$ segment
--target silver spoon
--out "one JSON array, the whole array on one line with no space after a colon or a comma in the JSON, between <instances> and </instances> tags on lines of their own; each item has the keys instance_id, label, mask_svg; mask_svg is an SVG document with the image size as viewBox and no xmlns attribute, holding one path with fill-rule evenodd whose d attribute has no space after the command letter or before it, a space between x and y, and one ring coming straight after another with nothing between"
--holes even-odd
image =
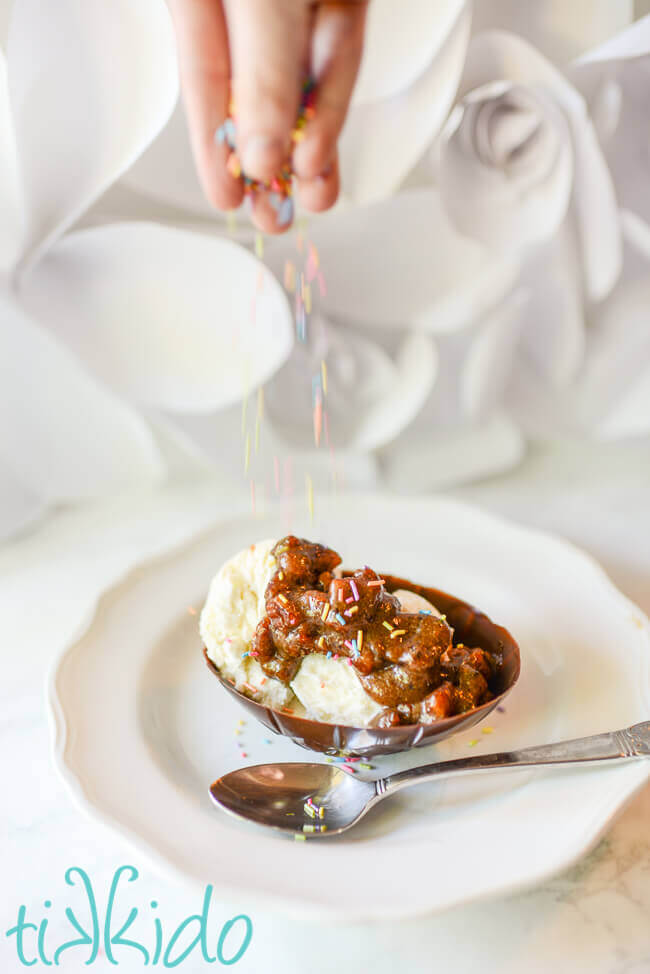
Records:
<instances>
[{"instance_id":1,"label":"silver spoon","mask_svg":"<svg viewBox=\"0 0 650 974\"><path fill-rule=\"evenodd\" d=\"M499 769L631 760L650 756L650 721L621 730L543 746L469 757L418 767L372 781L363 780L335 765L312 763L283 763L252 766L231 772L216 780L210 787L211 798L223 810L239 818L305 838L340 834L355 825L370 808L386 797L410 785L468 772Z\"/></svg>"}]
</instances>

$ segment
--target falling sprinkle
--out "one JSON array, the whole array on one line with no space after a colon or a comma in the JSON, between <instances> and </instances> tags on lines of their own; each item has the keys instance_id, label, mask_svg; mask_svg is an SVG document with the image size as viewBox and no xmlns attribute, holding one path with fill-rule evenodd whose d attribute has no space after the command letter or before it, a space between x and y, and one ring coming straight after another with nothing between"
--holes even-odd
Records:
<instances>
[{"instance_id":1,"label":"falling sprinkle","mask_svg":"<svg viewBox=\"0 0 650 974\"><path fill-rule=\"evenodd\" d=\"M317 448L320 444L322 425L322 399L319 391L315 399L313 414L314 440Z\"/></svg>"},{"instance_id":2,"label":"falling sprinkle","mask_svg":"<svg viewBox=\"0 0 650 974\"><path fill-rule=\"evenodd\" d=\"M321 296L324 297L326 296L327 292L325 281L322 271L319 271L317 277L318 282Z\"/></svg>"},{"instance_id":3,"label":"falling sprinkle","mask_svg":"<svg viewBox=\"0 0 650 974\"><path fill-rule=\"evenodd\" d=\"M234 233L237 228L237 218L235 210L228 210L226 213L227 228L229 233Z\"/></svg>"},{"instance_id":4,"label":"falling sprinkle","mask_svg":"<svg viewBox=\"0 0 650 974\"><path fill-rule=\"evenodd\" d=\"M248 399L248 393L246 392L243 398L242 403L242 410L241 431L243 435L247 427L246 426L247 415Z\"/></svg>"},{"instance_id":5,"label":"falling sprinkle","mask_svg":"<svg viewBox=\"0 0 650 974\"><path fill-rule=\"evenodd\" d=\"M327 366L324 358L321 362L321 375L322 387L324 395L327 395Z\"/></svg>"},{"instance_id":6,"label":"falling sprinkle","mask_svg":"<svg viewBox=\"0 0 650 974\"><path fill-rule=\"evenodd\" d=\"M292 293L295 291L296 273L295 266L291 260L287 260L285 264L284 273L284 283L285 289Z\"/></svg>"},{"instance_id":7,"label":"falling sprinkle","mask_svg":"<svg viewBox=\"0 0 650 974\"><path fill-rule=\"evenodd\" d=\"M255 236L255 254L259 259L263 259L264 253L264 239L262 234L259 231Z\"/></svg>"},{"instance_id":8,"label":"falling sprinkle","mask_svg":"<svg viewBox=\"0 0 650 974\"><path fill-rule=\"evenodd\" d=\"M303 299L306 313L310 315L312 308L311 289L309 284L304 283L304 278L303 281Z\"/></svg>"},{"instance_id":9,"label":"falling sprinkle","mask_svg":"<svg viewBox=\"0 0 650 974\"><path fill-rule=\"evenodd\" d=\"M246 474L249 468L250 462L250 455L251 449L250 438L250 434L247 433L245 443L245 460L244 469Z\"/></svg>"},{"instance_id":10,"label":"falling sprinkle","mask_svg":"<svg viewBox=\"0 0 650 974\"><path fill-rule=\"evenodd\" d=\"M306 272L307 280L311 282L313 280L317 273L319 265L319 260L318 253L313 243L310 243L309 248L309 253L306 264Z\"/></svg>"}]
</instances>

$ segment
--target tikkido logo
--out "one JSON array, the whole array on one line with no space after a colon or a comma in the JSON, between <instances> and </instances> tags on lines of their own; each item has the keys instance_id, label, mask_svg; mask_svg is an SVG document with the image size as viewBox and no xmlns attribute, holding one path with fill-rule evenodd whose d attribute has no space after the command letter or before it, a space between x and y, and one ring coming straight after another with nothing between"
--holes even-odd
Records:
<instances>
[{"instance_id":1,"label":"tikkido logo","mask_svg":"<svg viewBox=\"0 0 650 974\"><path fill-rule=\"evenodd\" d=\"M132 961L138 953L142 966L177 967L191 956L194 963L201 958L207 964L235 965L244 956L251 942L253 929L252 920L245 914L239 914L224 922L216 936L210 936L209 916L213 886L206 886L201 912L187 916L167 935L162 922L155 912L159 906L156 900L150 901L150 915L132 905L124 919L128 904L121 910L118 906L118 889L122 877L129 883L137 881L139 874L135 867L126 865L115 870L101 921L91 878L81 867L70 867L65 874L65 883L71 887L77 887L83 899L83 909L66 906L63 912L73 938L55 944L47 926L53 914L48 914L37 923L28 920L26 906L19 906L16 924L6 931L6 937L15 939L15 947L18 959L23 966L31 967L39 963L46 966L59 966L62 955L67 962L73 953L84 967L104 959L116 966L123 962L132 970ZM52 910L52 901L44 900L44 909ZM119 897L124 899L124 883ZM141 936L145 928L148 935Z\"/></svg>"}]
</instances>

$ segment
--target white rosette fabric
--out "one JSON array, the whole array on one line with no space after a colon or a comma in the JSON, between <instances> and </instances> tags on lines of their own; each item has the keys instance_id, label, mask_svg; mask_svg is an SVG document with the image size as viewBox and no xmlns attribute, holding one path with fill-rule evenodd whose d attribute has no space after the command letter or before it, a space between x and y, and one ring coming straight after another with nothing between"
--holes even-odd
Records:
<instances>
[{"instance_id":1,"label":"white rosette fabric","mask_svg":"<svg viewBox=\"0 0 650 974\"><path fill-rule=\"evenodd\" d=\"M648 24L642 21L592 54L584 55L563 74L522 39L494 30L472 38L459 91L460 99L443 133L436 160L443 200L453 222L464 232L501 251L517 253L522 261L521 281L528 295L513 362L511 380L505 384L503 406L525 431L536 436L625 428L619 420L612 426L606 417L616 398L606 392L609 385L619 388L624 373L613 360L607 369L596 367L610 306L624 307L616 296L625 286L631 263L627 247L625 268L619 185L623 182L607 160L608 146L632 145L632 138L612 139L620 117L630 113L641 121L633 99L611 80L625 75L632 68L637 81L648 49ZM633 410L637 421L629 429L648 429L650 421L639 379ZM637 152L627 164L642 180L642 154ZM630 347L635 347L633 300L628 292L630 315ZM601 394L597 394L594 374L600 371ZM628 380L639 374L639 365L627 372ZM625 332L622 325L619 332L623 344Z\"/></svg>"},{"instance_id":2,"label":"white rosette fabric","mask_svg":"<svg viewBox=\"0 0 650 974\"><path fill-rule=\"evenodd\" d=\"M439 174L442 196L454 223L464 232L490 245L518 251L554 236L570 210L580 248L586 294L596 300L609 293L621 270L621 243L617 206L612 181L583 98L554 66L519 37L493 30L472 39L459 92L461 100L450 118L441 140Z\"/></svg>"}]
</instances>

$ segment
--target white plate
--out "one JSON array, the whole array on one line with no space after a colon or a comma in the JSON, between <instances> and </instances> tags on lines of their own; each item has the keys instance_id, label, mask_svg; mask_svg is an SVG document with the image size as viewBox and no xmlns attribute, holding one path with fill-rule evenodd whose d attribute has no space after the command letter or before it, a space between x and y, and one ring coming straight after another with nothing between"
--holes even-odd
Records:
<instances>
[{"instance_id":1,"label":"white plate","mask_svg":"<svg viewBox=\"0 0 650 974\"><path fill-rule=\"evenodd\" d=\"M501 773L453 783L421 785L389 799L345 838L298 843L219 814L207 795L211 780L244 763L306 759L308 753L249 720L236 735L241 710L219 685L202 660L196 619L187 609L200 606L211 577L224 559L254 540L287 533L280 515L238 518L219 524L185 549L139 569L103 598L88 632L58 659L49 686L56 764L80 805L90 814L116 829L155 863L227 895L240 894L247 899L346 920L419 914L537 883L572 863L592 846L624 804L650 776L650 761L592 769ZM471 601L512 631L522 650L522 675L504 710L488 718L493 734L483 734L480 726L437 746L375 761L378 772L453 756L557 740L621 727L649 717L650 625L639 609L620 594L593 560L562 541L527 530L447 499L392 499L375 496L351 496L339 501L333 514L319 501L317 524L295 524L295 532L322 539L340 550L347 566L365 564L444 589Z\"/></svg>"}]
</instances>

